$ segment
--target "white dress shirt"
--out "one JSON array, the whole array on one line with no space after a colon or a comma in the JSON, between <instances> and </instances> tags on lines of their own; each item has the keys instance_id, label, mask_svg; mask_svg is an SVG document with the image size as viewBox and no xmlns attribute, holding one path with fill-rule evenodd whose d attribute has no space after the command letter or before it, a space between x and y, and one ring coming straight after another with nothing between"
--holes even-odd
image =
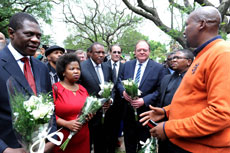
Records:
<instances>
[{"instance_id":1,"label":"white dress shirt","mask_svg":"<svg viewBox=\"0 0 230 153\"><path fill-rule=\"evenodd\" d=\"M94 68L97 74L97 69L96 68L98 65L98 70L101 80L101 84L104 84L104 75L102 69L101 64L99 64L97 65L90 57L91 62L92 61ZM99 78L99 80L100 80L100 79Z\"/></svg>"},{"instance_id":2,"label":"white dress shirt","mask_svg":"<svg viewBox=\"0 0 230 153\"><path fill-rule=\"evenodd\" d=\"M138 86L139 86L141 81L146 67L149 60L148 58L145 62L141 63L137 60L135 61L137 61L135 67L134 75L133 80L136 78L136 74L138 70L139 66L139 64L142 64L141 69L140 77L140 81L138 82Z\"/></svg>"}]
</instances>

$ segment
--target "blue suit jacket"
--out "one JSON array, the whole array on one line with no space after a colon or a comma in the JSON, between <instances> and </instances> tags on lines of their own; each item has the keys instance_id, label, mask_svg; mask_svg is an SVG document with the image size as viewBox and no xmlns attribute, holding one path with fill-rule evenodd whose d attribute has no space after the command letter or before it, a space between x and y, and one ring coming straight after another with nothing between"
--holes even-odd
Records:
<instances>
[{"instance_id":1,"label":"blue suit jacket","mask_svg":"<svg viewBox=\"0 0 230 153\"><path fill-rule=\"evenodd\" d=\"M144 100L145 106L141 106L149 108L147 107L150 105L156 106L156 104L159 92L158 91L159 86L160 88L161 80L166 73L167 75L167 72L163 65L159 64L152 60L149 60L147 64L143 75L139 86L139 91L140 89L142 93L140 97L142 97ZM118 82L117 86L121 96L123 96L124 87L123 86L121 82L122 80L133 79L134 75L135 68L136 64L136 60L132 60L125 63L124 67Z\"/></svg>"},{"instance_id":2,"label":"blue suit jacket","mask_svg":"<svg viewBox=\"0 0 230 153\"><path fill-rule=\"evenodd\" d=\"M17 140L12 128L11 111L9 103L9 97L8 95L6 83L9 78L14 78L12 79L16 81L14 83L20 91L21 92L29 94L29 96L33 94L33 92L28 83L26 79L17 62L9 50L7 46L1 51L0 52L0 153L1 153L8 147L14 148L18 148L21 147ZM31 60L30 60L35 80L36 85L37 93L46 93L52 90L51 86L48 70L46 66L35 58L31 57ZM56 130L56 124L55 122L53 127L52 131Z\"/></svg>"}]
</instances>

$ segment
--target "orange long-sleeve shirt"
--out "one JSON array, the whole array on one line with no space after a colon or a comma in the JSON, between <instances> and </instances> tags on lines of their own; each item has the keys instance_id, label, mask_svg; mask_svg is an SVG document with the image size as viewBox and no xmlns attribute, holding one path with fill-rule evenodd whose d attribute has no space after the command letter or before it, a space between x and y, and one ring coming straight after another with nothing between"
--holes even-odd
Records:
<instances>
[{"instance_id":1,"label":"orange long-sleeve shirt","mask_svg":"<svg viewBox=\"0 0 230 153\"><path fill-rule=\"evenodd\" d=\"M207 153L230 153L230 41L228 43L221 39L217 39L210 43L199 53L187 72L173 98L171 105L164 108L169 119L165 124L165 132L170 141L182 148L191 152Z\"/></svg>"}]
</instances>

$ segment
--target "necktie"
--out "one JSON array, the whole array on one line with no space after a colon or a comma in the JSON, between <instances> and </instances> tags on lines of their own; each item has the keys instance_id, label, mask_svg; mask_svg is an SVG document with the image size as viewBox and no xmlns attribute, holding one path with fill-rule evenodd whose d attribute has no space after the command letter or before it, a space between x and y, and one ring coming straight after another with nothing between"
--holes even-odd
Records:
<instances>
[{"instance_id":1,"label":"necktie","mask_svg":"<svg viewBox=\"0 0 230 153\"><path fill-rule=\"evenodd\" d=\"M113 65L112 74L113 78L113 82L116 82L116 78L117 74L115 73L117 73L116 70L116 65L118 64L114 63Z\"/></svg>"},{"instance_id":2,"label":"necktie","mask_svg":"<svg viewBox=\"0 0 230 153\"><path fill-rule=\"evenodd\" d=\"M23 63L24 61L24 68L23 66L24 72L25 78L26 78L29 84L35 95L37 95L36 92L36 87L34 78L32 73L30 64L29 63L29 59L27 57L23 57L21 60Z\"/></svg>"},{"instance_id":3,"label":"necktie","mask_svg":"<svg viewBox=\"0 0 230 153\"><path fill-rule=\"evenodd\" d=\"M96 68L96 72L100 83L102 83L101 76L100 78L99 67L101 66L97 65Z\"/></svg>"},{"instance_id":4,"label":"necktie","mask_svg":"<svg viewBox=\"0 0 230 153\"><path fill-rule=\"evenodd\" d=\"M135 79L135 83L137 83L138 84L140 80L141 68L142 64L140 62L139 67L137 71Z\"/></svg>"}]
</instances>

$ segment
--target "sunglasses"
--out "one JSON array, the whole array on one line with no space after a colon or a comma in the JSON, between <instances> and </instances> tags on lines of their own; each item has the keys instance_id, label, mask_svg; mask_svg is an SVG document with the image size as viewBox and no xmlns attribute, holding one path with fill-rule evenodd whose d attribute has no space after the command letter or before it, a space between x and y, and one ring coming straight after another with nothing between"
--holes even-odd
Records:
<instances>
[{"instance_id":1,"label":"sunglasses","mask_svg":"<svg viewBox=\"0 0 230 153\"><path fill-rule=\"evenodd\" d=\"M114 51L111 53L115 54L118 53L116 54L121 54L121 51Z\"/></svg>"}]
</instances>

